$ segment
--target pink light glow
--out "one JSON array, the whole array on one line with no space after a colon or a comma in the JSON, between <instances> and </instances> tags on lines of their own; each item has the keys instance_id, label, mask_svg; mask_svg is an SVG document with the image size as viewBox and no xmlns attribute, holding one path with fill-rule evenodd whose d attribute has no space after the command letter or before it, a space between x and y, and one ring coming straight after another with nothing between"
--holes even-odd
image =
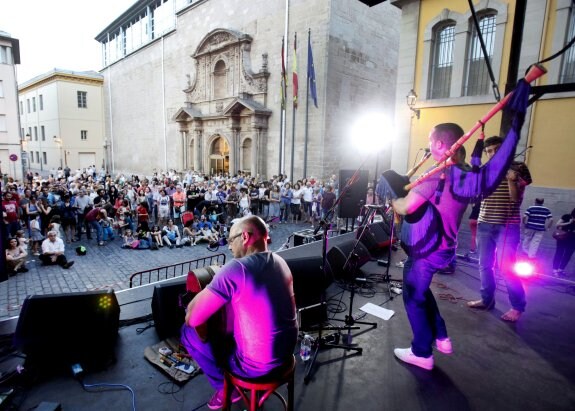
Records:
<instances>
[{"instance_id":1,"label":"pink light glow","mask_svg":"<svg viewBox=\"0 0 575 411\"><path fill-rule=\"evenodd\" d=\"M535 267L533 263L526 261L519 261L515 263L514 267L514 271L517 275L521 277L526 278L533 276L535 273Z\"/></svg>"}]
</instances>

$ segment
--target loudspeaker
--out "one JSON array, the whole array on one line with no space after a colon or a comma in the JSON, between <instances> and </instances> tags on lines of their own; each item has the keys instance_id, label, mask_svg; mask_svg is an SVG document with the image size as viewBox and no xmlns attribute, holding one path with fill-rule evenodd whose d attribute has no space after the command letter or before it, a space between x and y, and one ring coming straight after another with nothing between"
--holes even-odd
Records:
<instances>
[{"instance_id":1,"label":"loudspeaker","mask_svg":"<svg viewBox=\"0 0 575 411\"><path fill-rule=\"evenodd\" d=\"M185 310L186 304L182 301L182 297L187 294L186 287L187 276L179 280L167 283L161 284L155 286L151 305L154 324L158 337L162 340L171 337L179 337L181 327L184 323L185 317Z\"/></svg>"},{"instance_id":2,"label":"loudspeaker","mask_svg":"<svg viewBox=\"0 0 575 411\"><path fill-rule=\"evenodd\" d=\"M322 269L322 255L317 256L284 258L291 271L293 278L293 283L296 305L298 308L308 306L319 303L322 299L323 294L332 281L330 277L326 277Z\"/></svg>"},{"instance_id":3,"label":"loudspeaker","mask_svg":"<svg viewBox=\"0 0 575 411\"><path fill-rule=\"evenodd\" d=\"M356 240L349 240L334 246L328 251L326 258L327 258L329 271L334 280L341 281L353 281L358 273L354 271L354 267L358 269L372 259L369 251L363 243ZM350 256L348 266L346 262L353 250L353 256Z\"/></svg>"},{"instance_id":4,"label":"loudspeaker","mask_svg":"<svg viewBox=\"0 0 575 411\"><path fill-rule=\"evenodd\" d=\"M387 228L387 226L382 223L374 223L369 225L363 233L360 240L370 252L374 252L386 247L387 247L391 244L390 240L389 231ZM361 230L357 230L357 235L361 234Z\"/></svg>"},{"instance_id":5,"label":"loudspeaker","mask_svg":"<svg viewBox=\"0 0 575 411\"><path fill-rule=\"evenodd\" d=\"M27 365L39 371L70 371L70 365L78 363L86 370L96 370L101 369L115 361L115 346L118 334L120 308L113 289L98 291L53 295L34 295L27 297L23 304L14 336L14 343L26 356Z\"/></svg>"},{"instance_id":6,"label":"loudspeaker","mask_svg":"<svg viewBox=\"0 0 575 411\"><path fill-rule=\"evenodd\" d=\"M339 210L339 218L356 218L359 216L362 204L365 203L367 194L368 176L368 170L360 170L359 178L343 195L340 201ZM356 170L340 170L340 177L339 182L340 194L350 178L352 177Z\"/></svg>"}]
</instances>

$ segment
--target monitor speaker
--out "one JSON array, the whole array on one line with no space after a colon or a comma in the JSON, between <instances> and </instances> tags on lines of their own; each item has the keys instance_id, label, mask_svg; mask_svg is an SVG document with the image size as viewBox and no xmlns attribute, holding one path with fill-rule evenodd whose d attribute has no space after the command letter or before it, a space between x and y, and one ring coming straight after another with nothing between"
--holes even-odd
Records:
<instances>
[{"instance_id":1,"label":"monitor speaker","mask_svg":"<svg viewBox=\"0 0 575 411\"><path fill-rule=\"evenodd\" d=\"M345 193L342 194L339 207L339 218L355 218L359 216L362 206L365 202L367 194L368 178L368 170L360 170L359 179L348 188ZM340 170L339 188L341 194L343 189L357 170Z\"/></svg>"},{"instance_id":2,"label":"monitor speaker","mask_svg":"<svg viewBox=\"0 0 575 411\"><path fill-rule=\"evenodd\" d=\"M371 253L378 251L387 247L391 244L390 240L389 231L386 226L382 223L375 223L369 225L365 230L361 236L361 241ZM361 230L357 230L357 235L362 234Z\"/></svg>"},{"instance_id":3,"label":"monitor speaker","mask_svg":"<svg viewBox=\"0 0 575 411\"><path fill-rule=\"evenodd\" d=\"M293 278L293 283L296 305L298 308L312 305L320 302L326 289L332 282L325 276L322 267L322 256L294 257L284 258L291 271Z\"/></svg>"},{"instance_id":4,"label":"monitor speaker","mask_svg":"<svg viewBox=\"0 0 575 411\"><path fill-rule=\"evenodd\" d=\"M70 371L70 365L78 363L86 370L100 370L115 361L115 349L118 333L120 308L115 294L112 289L98 291L51 295L33 295L26 298L23 304L14 336L14 343L26 356L27 367L40 371Z\"/></svg>"},{"instance_id":5,"label":"monitor speaker","mask_svg":"<svg viewBox=\"0 0 575 411\"><path fill-rule=\"evenodd\" d=\"M151 306L155 329L158 336L161 340L171 337L179 337L180 333L180 329L184 322L185 318L185 308L187 304L183 300L183 296L187 295L186 288L186 282L187 278L183 277L182 279L167 283L156 285L154 289Z\"/></svg>"},{"instance_id":6,"label":"monitor speaker","mask_svg":"<svg viewBox=\"0 0 575 411\"><path fill-rule=\"evenodd\" d=\"M358 274L357 270L366 263L372 259L369 251L363 243L356 240L352 239L333 246L328 252L326 256L330 273L333 279L337 281L353 281Z\"/></svg>"}]
</instances>

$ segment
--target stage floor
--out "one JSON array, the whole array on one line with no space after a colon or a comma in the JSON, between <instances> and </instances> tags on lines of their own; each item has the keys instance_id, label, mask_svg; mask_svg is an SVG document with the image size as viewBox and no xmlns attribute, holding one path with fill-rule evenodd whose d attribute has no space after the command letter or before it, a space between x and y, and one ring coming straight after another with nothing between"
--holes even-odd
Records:
<instances>
[{"instance_id":1,"label":"stage floor","mask_svg":"<svg viewBox=\"0 0 575 411\"><path fill-rule=\"evenodd\" d=\"M455 275L435 275L432 289L445 320L454 346L454 354L448 356L435 352L435 370L427 371L404 364L394 358L393 348L410 346L411 332L401 297L390 298L385 284L377 283L370 289L359 290L351 310L356 315L362 305L369 302L394 311L393 317L386 321L367 315L361 320L377 322L376 329L354 331L353 342L364 349L361 355L340 349L329 349L320 352L310 382L304 385L305 366L298 357L295 393L295 409L304 411L331 410L393 411L398 410L575 410L575 341L574 288L568 283L562 283L542 277L525 281L528 302L527 311L517 324L504 323L499 317L509 306L503 282L499 280L496 309L486 312L474 312L466 307L466 301L478 298L479 285L477 266L460 259ZM160 341L153 326L140 333L147 323L120 327L116 352L118 361L106 371L86 375L85 383L127 384L135 393L136 409L155 411L207 409L204 404L213 393L204 375L199 375L181 387L171 383L165 375L144 359L144 348ZM15 400L21 410L30 410L44 402L60 403L63 410L132 410L131 394L127 391L86 392L69 374L31 383L29 377L13 381L28 382L28 388L19 388ZM121 307L121 320L150 314L150 289L117 292ZM361 268L369 278L378 279L386 268L371 262ZM342 290L334 284L328 290L333 299L348 305L350 293ZM402 251L393 253L390 274L394 280L401 280L401 269L394 266L403 256ZM265 406L269 410L280 409L279 401L272 397ZM347 307L339 306L344 310L334 316L342 319L347 312ZM245 409L236 403L233 410Z\"/></svg>"}]
</instances>

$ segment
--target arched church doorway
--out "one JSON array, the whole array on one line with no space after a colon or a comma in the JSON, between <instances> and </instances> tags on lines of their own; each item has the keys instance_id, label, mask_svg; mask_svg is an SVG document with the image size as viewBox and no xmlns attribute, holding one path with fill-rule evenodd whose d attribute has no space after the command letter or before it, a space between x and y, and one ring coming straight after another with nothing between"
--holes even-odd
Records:
<instances>
[{"instance_id":1,"label":"arched church doorway","mask_svg":"<svg viewBox=\"0 0 575 411\"><path fill-rule=\"evenodd\" d=\"M229 146L226 140L223 137L219 136L214 139L210 146L209 156L210 164L210 174L225 173L229 173Z\"/></svg>"}]
</instances>

